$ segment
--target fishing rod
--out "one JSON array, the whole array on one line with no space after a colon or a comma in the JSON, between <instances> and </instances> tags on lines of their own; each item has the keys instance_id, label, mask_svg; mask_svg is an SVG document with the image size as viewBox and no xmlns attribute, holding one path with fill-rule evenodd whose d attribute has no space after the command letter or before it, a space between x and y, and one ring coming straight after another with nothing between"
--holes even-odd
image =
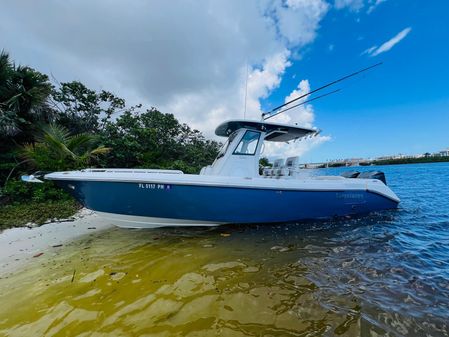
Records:
<instances>
[{"instance_id":1,"label":"fishing rod","mask_svg":"<svg viewBox=\"0 0 449 337\"><path fill-rule=\"evenodd\" d=\"M263 112L261 117L265 120L272 117L270 114L284 107L289 104L307 96L340 82L357 75L364 72L381 65L384 62L380 62L378 63L373 65L362 69L333 81L318 88L308 92L277 107L268 112ZM323 97L328 95L322 95ZM267 116L268 114L268 117L264 117Z\"/></svg>"},{"instance_id":2,"label":"fishing rod","mask_svg":"<svg viewBox=\"0 0 449 337\"><path fill-rule=\"evenodd\" d=\"M336 89L336 90L329 92L313 98L300 103L294 105L277 112L265 118L264 120L266 120L275 116L282 113L297 107L308 103L313 101L330 95L338 92L342 90L340 89Z\"/></svg>"}]
</instances>

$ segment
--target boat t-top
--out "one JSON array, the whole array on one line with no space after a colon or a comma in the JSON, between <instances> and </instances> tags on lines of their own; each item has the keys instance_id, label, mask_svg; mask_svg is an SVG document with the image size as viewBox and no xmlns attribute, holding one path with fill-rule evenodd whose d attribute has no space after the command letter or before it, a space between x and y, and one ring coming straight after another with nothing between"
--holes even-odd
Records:
<instances>
[{"instance_id":1,"label":"boat t-top","mask_svg":"<svg viewBox=\"0 0 449 337\"><path fill-rule=\"evenodd\" d=\"M264 142L289 142L317 135L318 130L294 125L268 122L264 117L260 120L236 119L223 122L215 130L215 135L228 138L212 164L203 168L199 174L186 174L178 170L134 169L88 169L50 173L43 176L23 176L24 181L39 182L41 178L52 181L68 192L85 207L95 212L120 227L141 228L150 228L164 226L212 226L224 224L256 224L298 222L311 219L326 219L343 216L363 214L397 208L400 200L386 184L384 175L378 172L372 173L353 174L349 176L306 176L298 173L294 158L290 158L282 165L272 168L267 168L260 172L259 161Z\"/></svg>"}]
</instances>

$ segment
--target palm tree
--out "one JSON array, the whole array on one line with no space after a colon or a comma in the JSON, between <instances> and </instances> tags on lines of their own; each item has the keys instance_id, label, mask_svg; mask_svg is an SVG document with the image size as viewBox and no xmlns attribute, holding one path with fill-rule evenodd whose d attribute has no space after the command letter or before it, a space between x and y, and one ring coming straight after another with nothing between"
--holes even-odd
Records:
<instances>
[{"instance_id":1,"label":"palm tree","mask_svg":"<svg viewBox=\"0 0 449 337\"><path fill-rule=\"evenodd\" d=\"M104 147L103 145L97 146L97 138L95 135L84 133L73 135L64 127L54 124L50 124L41 127L41 134L37 136L35 144L27 144L22 147L22 155L24 159L32 163L38 170L58 170L77 169L85 167L92 163L99 156L110 152L111 148Z\"/></svg>"},{"instance_id":2,"label":"palm tree","mask_svg":"<svg viewBox=\"0 0 449 337\"><path fill-rule=\"evenodd\" d=\"M1 50L0 55L0 135L5 137L17 135L21 130L28 134L33 123L41 121L48 121L52 114L52 110L48 108L47 99L51 92L52 88L47 76L36 71L30 67L18 66L11 62L7 53Z\"/></svg>"},{"instance_id":3,"label":"palm tree","mask_svg":"<svg viewBox=\"0 0 449 337\"><path fill-rule=\"evenodd\" d=\"M17 120L15 120L15 114L9 110L6 102L11 96L11 81L13 72L13 68L11 63L9 59L9 55L3 51L0 54L0 135L9 135L13 134L18 127L17 124Z\"/></svg>"}]
</instances>

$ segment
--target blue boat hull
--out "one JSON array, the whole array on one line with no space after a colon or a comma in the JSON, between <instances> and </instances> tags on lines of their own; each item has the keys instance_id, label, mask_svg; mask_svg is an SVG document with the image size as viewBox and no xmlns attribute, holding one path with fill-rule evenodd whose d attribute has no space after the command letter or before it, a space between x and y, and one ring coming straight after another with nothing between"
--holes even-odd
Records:
<instances>
[{"instance_id":1,"label":"blue boat hull","mask_svg":"<svg viewBox=\"0 0 449 337\"><path fill-rule=\"evenodd\" d=\"M355 215L396 208L399 203L380 194L364 190L336 191L288 190L215 186L151 184L145 183L94 181L71 181L61 180L55 182L61 187L68 191L84 206L94 211L129 216L174 219L213 223L268 223L291 222L313 219L331 218L336 216Z\"/></svg>"}]
</instances>

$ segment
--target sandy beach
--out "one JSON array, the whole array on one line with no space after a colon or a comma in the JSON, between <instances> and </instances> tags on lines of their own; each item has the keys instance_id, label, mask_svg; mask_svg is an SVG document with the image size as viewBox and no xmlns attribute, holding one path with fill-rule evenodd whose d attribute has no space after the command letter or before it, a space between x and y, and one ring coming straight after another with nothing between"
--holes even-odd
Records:
<instances>
[{"instance_id":1,"label":"sandy beach","mask_svg":"<svg viewBox=\"0 0 449 337\"><path fill-rule=\"evenodd\" d=\"M0 276L14 271L28 262L45 254L48 249L61 247L67 242L73 240L86 234L107 229L113 227L110 222L99 217L91 211L86 209L82 209L72 218L61 221L49 223L38 227L22 227L7 229L0 233Z\"/></svg>"}]
</instances>

